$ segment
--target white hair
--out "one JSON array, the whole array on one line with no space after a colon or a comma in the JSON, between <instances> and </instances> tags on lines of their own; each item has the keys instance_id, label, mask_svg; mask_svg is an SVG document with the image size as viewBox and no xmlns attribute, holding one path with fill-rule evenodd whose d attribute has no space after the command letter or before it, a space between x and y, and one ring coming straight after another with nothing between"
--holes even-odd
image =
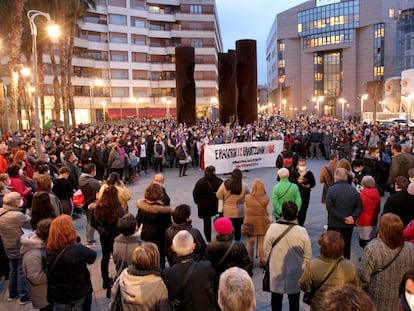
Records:
<instances>
[{"instance_id":1,"label":"white hair","mask_svg":"<svg viewBox=\"0 0 414 311\"><path fill-rule=\"evenodd\" d=\"M180 230L174 237L172 243L173 248L175 253L179 256L184 256L188 255L192 253L194 248L194 239L192 235L186 230Z\"/></svg>"},{"instance_id":2,"label":"white hair","mask_svg":"<svg viewBox=\"0 0 414 311\"><path fill-rule=\"evenodd\" d=\"M280 179L285 179L289 178L289 176L290 174L288 169L286 168L282 168L278 170L278 175Z\"/></svg>"},{"instance_id":3,"label":"white hair","mask_svg":"<svg viewBox=\"0 0 414 311\"><path fill-rule=\"evenodd\" d=\"M218 303L222 311L249 311L254 309L256 304L255 299L255 289L251 278L246 271L238 267L231 267L221 274L219 282L218 297Z\"/></svg>"}]
</instances>

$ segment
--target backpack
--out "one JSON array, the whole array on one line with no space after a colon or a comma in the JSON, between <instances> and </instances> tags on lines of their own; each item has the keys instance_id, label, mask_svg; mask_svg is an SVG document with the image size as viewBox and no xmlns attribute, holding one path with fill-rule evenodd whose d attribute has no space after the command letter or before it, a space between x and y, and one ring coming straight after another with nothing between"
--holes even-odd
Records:
<instances>
[{"instance_id":1,"label":"backpack","mask_svg":"<svg viewBox=\"0 0 414 311\"><path fill-rule=\"evenodd\" d=\"M283 163L282 167L284 168L288 168L290 171L293 167L293 157L289 157L291 158L283 158Z\"/></svg>"}]
</instances>

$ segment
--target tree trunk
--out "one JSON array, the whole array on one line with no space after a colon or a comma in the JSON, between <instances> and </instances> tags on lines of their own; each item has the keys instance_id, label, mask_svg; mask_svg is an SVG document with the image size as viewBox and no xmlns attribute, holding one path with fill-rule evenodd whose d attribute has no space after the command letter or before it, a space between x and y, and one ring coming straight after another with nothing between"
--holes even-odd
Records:
<instances>
[{"instance_id":1,"label":"tree trunk","mask_svg":"<svg viewBox=\"0 0 414 311\"><path fill-rule=\"evenodd\" d=\"M18 128L17 123L17 117L16 104L18 95L17 92L17 87L14 82L13 78L13 74L14 66L20 63L21 45L21 40L23 28L22 25L22 19L24 7L25 0L14 0L14 13L11 21L10 44L10 60L9 62L11 87L10 92L11 97L10 108L10 130L13 132L17 131Z\"/></svg>"},{"instance_id":2,"label":"tree trunk","mask_svg":"<svg viewBox=\"0 0 414 311\"><path fill-rule=\"evenodd\" d=\"M66 36L62 33L62 38L60 38L59 43L59 56L60 60L61 78L61 91L62 103L64 119L64 127L65 131L67 131L69 127L69 119L67 95L66 71L67 70L66 61L65 62L67 51L67 40Z\"/></svg>"},{"instance_id":3,"label":"tree trunk","mask_svg":"<svg viewBox=\"0 0 414 311\"><path fill-rule=\"evenodd\" d=\"M74 39L77 23L78 17L77 13L74 18L74 22L71 24L69 40L69 44L67 56L67 81L68 99L69 109L71 114L72 126L76 126L76 122L74 102L74 89L71 80L73 70L72 61L73 57Z\"/></svg>"},{"instance_id":4,"label":"tree trunk","mask_svg":"<svg viewBox=\"0 0 414 311\"><path fill-rule=\"evenodd\" d=\"M6 106L7 104L5 90L3 81L0 78L0 110L1 130L1 135L3 136L7 131L7 127L8 119L7 121L6 111L7 107Z\"/></svg>"}]
</instances>

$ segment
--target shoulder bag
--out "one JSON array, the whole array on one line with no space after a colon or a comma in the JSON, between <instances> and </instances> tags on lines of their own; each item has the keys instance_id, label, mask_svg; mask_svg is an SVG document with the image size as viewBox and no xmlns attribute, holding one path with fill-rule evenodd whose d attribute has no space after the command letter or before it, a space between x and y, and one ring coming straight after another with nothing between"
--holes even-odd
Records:
<instances>
[{"instance_id":1,"label":"shoulder bag","mask_svg":"<svg viewBox=\"0 0 414 311\"><path fill-rule=\"evenodd\" d=\"M273 249L278 242L296 225L294 224L289 224L288 228L286 228L278 238L272 243L272 247L268 257L263 271L262 290L265 291L270 292L270 273L269 262Z\"/></svg>"},{"instance_id":2,"label":"shoulder bag","mask_svg":"<svg viewBox=\"0 0 414 311\"><path fill-rule=\"evenodd\" d=\"M336 263L331 269L327 275L321 283L315 288L309 292L304 292L303 298L303 302L306 304L310 305L315 294L329 278L334 271L342 260L344 258L342 258L336 262Z\"/></svg>"},{"instance_id":3,"label":"shoulder bag","mask_svg":"<svg viewBox=\"0 0 414 311\"><path fill-rule=\"evenodd\" d=\"M388 264L381 268L377 270L372 273L372 276L377 274L385 270L397 259L403 248L403 245L395 256Z\"/></svg>"},{"instance_id":4,"label":"shoulder bag","mask_svg":"<svg viewBox=\"0 0 414 311\"><path fill-rule=\"evenodd\" d=\"M193 261L191 265L188 269L186 273L185 277L179 291L178 292L175 296L176 297L171 298L171 305L174 311L177 311L184 310L183 301L181 294L183 290L186 286L193 271L197 263L196 261Z\"/></svg>"}]
</instances>

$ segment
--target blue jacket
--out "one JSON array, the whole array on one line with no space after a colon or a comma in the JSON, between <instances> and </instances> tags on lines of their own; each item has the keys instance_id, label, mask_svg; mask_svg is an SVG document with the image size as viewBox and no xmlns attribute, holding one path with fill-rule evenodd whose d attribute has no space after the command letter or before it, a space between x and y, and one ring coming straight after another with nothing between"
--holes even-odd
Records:
<instances>
[{"instance_id":1,"label":"blue jacket","mask_svg":"<svg viewBox=\"0 0 414 311\"><path fill-rule=\"evenodd\" d=\"M328 188L326 199L326 207L328 211L328 223L329 227L336 228L346 228L354 225L345 224L345 218L352 215L355 221L361 212L362 206L360 196L356 189L345 181L339 181L334 184Z\"/></svg>"}]
</instances>

